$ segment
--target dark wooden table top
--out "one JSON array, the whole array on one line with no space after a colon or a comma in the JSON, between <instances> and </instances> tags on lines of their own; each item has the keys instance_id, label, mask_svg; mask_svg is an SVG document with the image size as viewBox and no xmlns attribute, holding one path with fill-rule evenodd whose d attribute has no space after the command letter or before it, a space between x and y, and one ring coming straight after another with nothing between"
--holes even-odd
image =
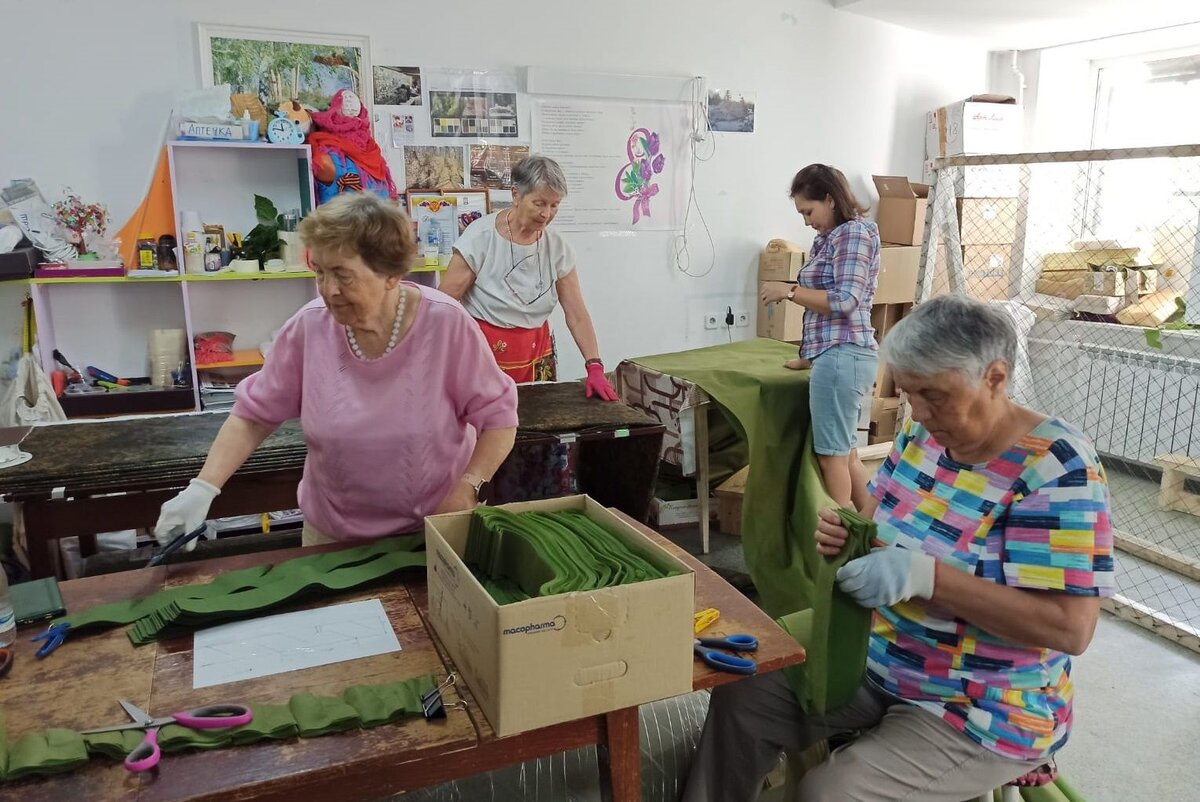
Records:
<instances>
[{"instance_id":1,"label":"dark wooden table top","mask_svg":"<svg viewBox=\"0 0 1200 802\"><path fill-rule=\"evenodd\" d=\"M174 414L122 420L94 421L35 427L21 446L34 457L29 462L0 472L0 495L16 499L50 492L59 486L76 491L114 487L136 489L138 484L186 479L198 472L227 413ZM659 425L647 415L624 404L585 398L583 385L578 383L518 385L519 431L534 433L569 432ZM299 421L288 421L266 439L238 471L243 474L302 467L307 448Z\"/></svg>"},{"instance_id":2,"label":"dark wooden table top","mask_svg":"<svg viewBox=\"0 0 1200 802\"><path fill-rule=\"evenodd\" d=\"M411 777L436 765L432 776L452 777L472 774L472 755L486 749L519 759L562 751L566 740L586 732L585 743L599 731L595 718L498 739L460 680L459 688L469 712L452 711L445 721L430 723L418 718L376 728L315 738L262 742L254 745L164 755L157 773L131 776L119 763L98 757L76 772L0 785L0 798L37 802L62 799L172 801L323 798L366 799L383 796L411 783ZM0 683L0 706L6 714L9 743L26 732L53 727L82 729L122 720L117 698L127 698L156 715L214 701L281 703L300 691L334 695L350 685L378 683L427 674L445 675L454 668L425 624L427 605L424 570L413 570L386 584L287 608L296 609L374 598L382 600L396 631L403 651L196 691L192 689L192 637L182 637L135 649L120 628L73 639L45 660L36 660L29 639L41 626L20 628L12 673ZM756 658L763 673L803 661L803 650L750 601L683 550L626 516L625 520L683 561L696 572L696 610L714 606L722 611L720 621L704 634L752 633L760 640ZM60 585L68 610L78 610L119 599L144 597L165 586L207 581L225 571L313 553L313 549L294 549L175 565L69 581ZM697 690L740 679L735 675L717 672L696 660L693 684ZM339 546L317 547L326 552Z\"/></svg>"}]
</instances>

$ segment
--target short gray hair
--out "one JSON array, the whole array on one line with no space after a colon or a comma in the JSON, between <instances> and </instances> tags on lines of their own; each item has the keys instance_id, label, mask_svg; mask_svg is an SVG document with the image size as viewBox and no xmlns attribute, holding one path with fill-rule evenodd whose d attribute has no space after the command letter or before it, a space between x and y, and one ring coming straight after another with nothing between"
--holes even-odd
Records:
<instances>
[{"instance_id":1,"label":"short gray hair","mask_svg":"<svg viewBox=\"0 0 1200 802\"><path fill-rule=\"evenodd\" d=\"M522 194L531 193L540 188L545 188L565 197L567 193L567 180L559 164L551 158L535 154L522 159L512 170L512 181L515 188Z\"/></svg>"},{"instance_id":2,"label":"short gray hair","mask_svg":"<svg viewBox=\"0 0 1200 802\"><path fill-rule=\"evenodd\" d=\"M1004 360L1011 370L1015 368L1018 345L1017 333L1008 315L1002 310L961 295L944 295L919 305L887 333L881 348L881 357L896 370L919 376L927 376L948 371L957 371L972 380L982 379L988 365L998 360Z\"/></svg>"}]
</instances>

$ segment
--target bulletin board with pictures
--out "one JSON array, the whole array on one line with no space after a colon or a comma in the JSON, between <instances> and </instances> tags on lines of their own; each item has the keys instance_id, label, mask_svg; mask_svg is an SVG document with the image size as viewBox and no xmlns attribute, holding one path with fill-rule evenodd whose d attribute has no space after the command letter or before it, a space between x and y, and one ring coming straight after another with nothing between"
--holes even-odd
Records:
<instances>
[{"instance_id":1,"label":"bulletin board with pictures","mask_svg":"<svg viewBox=\"0 0 1200 802\"><path fill-rule=\"evenodd\" d=\"M396 65L384 63L372 66L375 133L394 176L407 194L417 193L420 198L433 191L455 200L459 221L469 221L511 205L511 168L529 153L529 113L516 70L473 70Z\"/></svg>"}]
</instances>

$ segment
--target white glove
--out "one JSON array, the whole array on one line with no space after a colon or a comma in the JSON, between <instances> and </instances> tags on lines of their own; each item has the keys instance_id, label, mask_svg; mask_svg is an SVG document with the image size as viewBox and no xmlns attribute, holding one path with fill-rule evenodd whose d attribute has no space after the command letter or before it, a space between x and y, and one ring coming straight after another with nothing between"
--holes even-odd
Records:
<instances>
[{"instance_id":1,"label":"white glove","mask_svg":"<svg viewBox=\"0 0 1200 802\"><path fill-rule=\"evenodd\" d=\"M836 577L839 588L852 597L863 607L874 608L893 605L914 598L930 599L934 592L936 560L932 556L916 551L896 547L876 548L868 555L849 561L838 570Z\"/></svg>"},{"instance_id":2,"label":"white glove","mask_svg":"<svg viewBox=\"0 0 1200 802\"><path fill-rule=\"evenodd\" d=\"M154 534L160 545L166 545L177 536L194 530L203 525L207 518L209 509L213 501L220 493L220 489L206 481L194 477L185 489L176 496L163 504L154 530ZM196 540L186 543L185 549L189 551L195 548Z\"/></svg>"}]
</instances>

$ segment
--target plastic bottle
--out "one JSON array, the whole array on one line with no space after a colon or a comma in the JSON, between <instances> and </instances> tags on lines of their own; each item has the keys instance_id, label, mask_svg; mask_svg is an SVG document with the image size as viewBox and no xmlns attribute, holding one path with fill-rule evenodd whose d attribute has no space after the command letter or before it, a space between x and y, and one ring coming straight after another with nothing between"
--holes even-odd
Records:
<instances>
[{"instance_id":1,"label":"plastic bottle","mask_svg":"<svg viewBox=\"0 0 1200 802\"><path fill-rule=\"evenodd\" d=\"M141 233L138 238L137 243L137 268L145 270L152 270L157 269L158 265L157 252L157 243L153 235L146 233Z\"/></svg>"},{"instance_id":2,"label":"plastic bottle","mask_svg":"<svg viewBox=\"0 0 1200 802\"><path fill-rule=\"evenodd\" d=\"M426 238L423 250L424 264L427 267L439 267L440 241L440 234L438 225L435 221L431 220L427 223Z\"/></svg>"},{"instance_id":3,"label":"plastic bottle","mask_svg":"<svg viewBox=\"0 0 1200 802\"><path fill-rule=\"evenodd\" d=\"M14 611L11 603L6 571L0 566L0 647L9 647L15 640L15 628Z\"/></svg>"}]
</instances>

